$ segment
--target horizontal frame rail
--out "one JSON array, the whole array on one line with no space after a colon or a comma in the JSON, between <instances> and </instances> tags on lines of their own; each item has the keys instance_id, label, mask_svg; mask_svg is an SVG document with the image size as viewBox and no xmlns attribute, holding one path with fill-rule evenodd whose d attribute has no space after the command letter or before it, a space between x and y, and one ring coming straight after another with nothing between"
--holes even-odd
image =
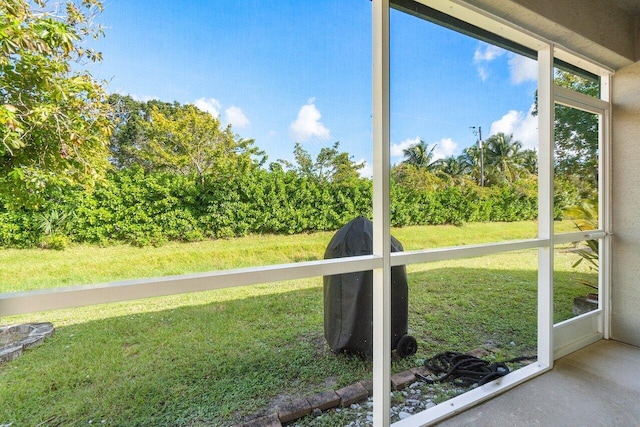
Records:
<instances>
[{"instance_id":1,"label":"horizontal frame rail","mask_svg":"<svg viewBox=\"0 0 640 427\"><path fill-rule=\"evenodd\" d=\"M602 317L604 310L599 308L590 312L575 317L556 324L553 326L554 342L554 359L557 359L604 338L604 334L599 326L603 321Z\"/></svg>"},{"instance_id":2,"label":"horizontal frame rail","mask_svg":"<svg viewBox=\"0 0 640 427\"><path fill-rule=\"evenodd\" d=\"M0 316L4 316L75 307L132 300L242 286L279 281L371 270L382 267L382 258L368 255L362 256L295 263L202 273L106 283L0 294Z\"/></svg>"},{"instance_id":3,"label":"horizontal frame rail","mask_svg":"<svg viewBox=\"0 0 640 427\"><path fill-rule=\"evenodd\" d=\"M371 270L382 267L382 258L371 255L361 256L265 266L201 273L122 281L0 294L0 316L4 316L117 302L250 285L320 276ZM544 247L551 243L547 238L514 241L391 253L391 266L395 266L475 257L506 252ZM601 237L601 232L594 237L592 232L588 233L581 232L562 234L560 243L571 242Z\"/></svg>"},{"instance_id":4,"label":"horizontal frame rail","mask_svg":"<svg viewBox=\"0 0 640 427\"><path fill-rule=\"evenodd\" d=\"M545 247L550 245L550 239L530 239L528 240L523 240L495 243L441 248L402 252L395 252L391 254L391 265L394 266L421 263L476 257L492 254Z\"/></svg>"},{"instance_id":5,"label":"horizontal frame rail","mask_svg":"<svg viewBox=\"0 0 640 427\"><path fill-rule=\"evenodd\" d=\"M108 303L242 286L296 279L371 270L382 267L382 258L370 255L353 257L254 267L248 268L113 282L0 294L0 316L23 314L27 313ZM530 239L524 240L402 252L391 253L391 266L396 266L476 257L506 252L550 246L550 239ZM599 239L607 235L602 231L591 231L560 234L554 236L554 244L572 243L592 239Z\"/></svg>"},{"instance_id":6,"label":"horizontal frame rail","mask_svg":"<svg viewBox=\"0 0 640 427\"><path fill-rule=\"evenodd\" d=\"M554 245L561 244L574 243L587 240L595 240L604 238L607 234L603 231L599 230L590 230L584 231L570 233L566 233L558 234L554 235Z\"/></svg>"},{"instance_id":7,"label":"horizontal frame rail","mask_svg":"<svg viewBox=\"0 0 640 427\"><path fill-rule=\"evenodd\" d=\"M591 97L591 96L565 88L560 86L554 85L555 102L566 106L574 108L594 114L602 115L609 108L609 103L600 99Z\"/></svg>"},{"instance_id":8,"label":"horizontal frame rail","mask_svg":"<svg viewBox=\"0 0 640 427\"><path fill-rule=\"evenodd\" d=\"M573 317L554 324L554 329L559 329L570 326L573 324L581 322L585 319L588 318L596 317L602 314L603 310L599 308L582 314L578 316Z\"/></svg>"}]
</instances>

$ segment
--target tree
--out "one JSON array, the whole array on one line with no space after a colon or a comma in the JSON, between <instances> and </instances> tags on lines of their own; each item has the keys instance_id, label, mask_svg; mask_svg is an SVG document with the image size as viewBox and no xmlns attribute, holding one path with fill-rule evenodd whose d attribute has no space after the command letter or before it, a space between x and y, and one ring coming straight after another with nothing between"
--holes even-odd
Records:
<instances>
[{"instance_id":1,"label":"tree","mask_svg":"<svg viewBox=\"0 0 640 427\"><path fill-rule=\"evenodd\" d=\"M100 61L102 56L95 51L81 47L85 37L101 37L102 29L93 25L93 17L103 9L99 0L65 1L62 8L45 0L0 0L0 135L2 139L0 146L0 194L5 204L23 205L28 204L39 205L50 188L79 183L89 187L102 175L107 166L107 145L111 127L109 117L110 109L103 87L86 71L74 71L71 64L86 61Z\"/></svg>"},{"instance_id":2,"label":"tree","mask_svg":"<svg viewBox=\"0 0 640 427\"><path fill-rule=\"evenodd\" d=\"M521 164L522 168L532 175L538 175L538 154L536 150L532 149L526 149L521 152Z\"/></svg>"},{"instance_id":3,"label":"tree","mask_svg":"<svg viewBox=\"0 0 640 427\"><path fill-rule=\"evenodd\" d=\"M599 121L596 115L563 105L556 105L554 111L555 115L554 126L555 136L554 157L555 171L557 175L562 175L566 177L573 175L583 184L593 187L597 187L598 147L599 135L598 125ZM581 77L569 72L558 70L554 82L557 85L597 98L599 97L600 89L599 81ZM536 96L536 107L532 114L537 116L537 93Z\"/></svg>"},{"instance_id":4,"label":"tree","mask_svg":"<svg viewBox=\"0 0 640 427\"><path fill-rule=\"evenodd\" d=\"M518 176L522 168L522 144L518 141L514 141L512 134L497 133L491 136L486 140L484 145L485 155L485 166L488 170L489 182L496 183L503 180L514 181Z\"/></svg>"},{"instance_id":5,"label":"tree","mask_svg":"<svg viewBox=\"0 0 640 427\"><path fill-rule=\"evenodd\" d=\"M136 101L130 95L111 94L108 99L114 110L112 118L115 128L110 140L110 162L118 169L126 168L136 164L141 166L147 171L151 171L156 166L142 159L139 154L148 141L147 128L151 118L151 112L154 108L167 116L173 116L181 106L178 102L169 103L154 99L146 102Z\"/></svg>"},{"instance_id":6,"label":"tree","mask_svg":"<svg viewBox=\"0 0 640 427\"><path fill-rule=\"evenodd\" d=\"M259 166L264 160L264 153L254 146L254 141L250 139L243 139L233 133L230 124L225 128L221 127L220 120L192 105L182 105L177 104L166 113L156 106L151 107L148 121L144 122L144 137L139 147L135 147L138 156L142 163L155 170L167 170L186 175L196 175L200 184L204 187L205 177L211 176L216 180L227 180L238 174L246 173L249 169ZM253 156L262 157L256 161Z\"/></svg>"},{"instance_id":7,"label":"tree","mask_svg":"<svg viewBox=\"0 0 640 427\"><path fill-rule=\"evenodd\" d=\"M455 182L462 182L466 177L470 175L471 170L471 166L467 160L465 156L450 156L440 161L439 174L446 176Z\"/></svg>"},{"instance_id":8,"label":"tree","mask_svg":"<svg viewBox=\"0 0 640 427\"><path fill-rule=\"evenodd\" d=\"M347 183L360 178L359 171L365 167L364 161L360 162L355 162L349 153L339 151L339 142L335 142L332 147L323 147L314 161L309 153L302 147L300 143L295 144L294 151L295 165L285 160L278 160L281 164L302 176L321 182Z\"/></svg>"},{"instance_id":9,"label":"tree","mask_svg":"<svg viewBox=\"0 0 640 427\"><path fill-rule=\"evenodd\" d=\"M147 172L166 170L185 175L195 175L202 186L205 182L205 177L212 176L217 180L230 178L234 174L243 173L251 168L262 164L266 158L263 151L254 146L254 140L244 139L233 133L231 126L223 128L219 119L193 105L183 105L177 102L169 103L157 100L142 102L135 100L129 96L114 94L108 98L114 110L113 118L115 129L110 142L110 159L115 168L122 169L138 164Z\"/></svg>"},{"instance_id":10,"label":"tree","mask_svg":"<svg viewBox=\"0 0 640 427\"><path fill-rule=\"evenodd\" d=\"M576 175L583 182L597 188L598 150L599 132L598 127L599 121L597 115L561 105L555 105L555 119L554 123L555 135L554 159L556 174L567 175ZM554 80L555 84L595 97L599 97L599 82L582 78L570 73L561 71Z\"/></svg>"},{"instance_id":11,"label":"tree","mask_svg":"<svg viewBox=\"0 0 640 427\"><path fill-rule=\"evenodd\" d=\"M419 142L403 150L404 158L403 163L420 168L424 168L430 171L435 171L439 164L438 160L433 161L434 153L436 146L435 144L430 150L427 145L422 139Z\"/></svg>"},{"instance_id":12,"label":"tree","mask_svg":"<svg viewBox=\"0 0 640 427\"><path fill-rule=\"evenodd\" d=\"M468 147L463 150L463 154L459 157L460 163L464 165L465 168L468 172L472 179L479 185L484 181L481 178L480 155L480 151L477 145L473 145Z\"/></svg>"}]
</instances>

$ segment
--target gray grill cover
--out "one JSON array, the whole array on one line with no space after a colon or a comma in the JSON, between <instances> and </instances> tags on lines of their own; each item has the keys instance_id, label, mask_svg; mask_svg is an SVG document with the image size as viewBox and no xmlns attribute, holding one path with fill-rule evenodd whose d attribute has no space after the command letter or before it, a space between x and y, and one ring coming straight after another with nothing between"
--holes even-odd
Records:
<instances>
[{"instance_id":1,"label":"gray grill cover","mask_svg":"<svg viewBox=\"0 0 640 427\"><path fill-rule=\"evenodd\" d=\"M333 352L349 351L361 354L368 358L372 358L372 310L372 271L365 271L328 276L324 276L324 329L325 337ZM339 229L331 240L325 252L324 258L329 259L372 254L373 234L373 225L367 218L358 217ZM408 332L408 290L406 270L405 266L396 266L391 269L392 282L391 297L391 345L394 350L400 338ZM396 252L403 250L401 243L391 236L391 251Z\"/></svg>"}]
</instances>

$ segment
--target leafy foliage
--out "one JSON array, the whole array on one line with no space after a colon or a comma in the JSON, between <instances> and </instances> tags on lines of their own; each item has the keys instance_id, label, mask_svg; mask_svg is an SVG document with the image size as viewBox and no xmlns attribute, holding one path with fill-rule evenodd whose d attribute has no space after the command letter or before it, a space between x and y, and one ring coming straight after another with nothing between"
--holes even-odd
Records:
<instances>
[{"instance_id":1,"label":"leafy foliage","mask_svg":"<svg viewBox=\"0 0 640 427\"><path fill-rule=\"evenodd\" d=\"M507 135L503 133L499 133L489 137L485 144L485 168L489 170L490 181L497 182L504 180L513 181L519 176L522 169L522 146L521 142L513 140L513 134Z\"/></svg>"},{"instance_id":2,"label":"leafy foliage","mask_svg":"<svg viewBox=\"0 0 640 427\"><path fill-rule=\"evenodd\" d=\"M150 118L151 109L156 109L164 114L169 115L173 114L179 107L179 103L167 103L155 99L145 102L136 101L130 96L125 96L118 94L110 94L109 101L113 109L112 120L115 128L110 139L110 161L116 168L121 169L135 165L141 166L146 170L153 170L153 165L145 163L138 154L147 141L145 129Z\"/></svg>"},{"instance_id":3,"label":"leafy foliage","mask_svg":"<svg viewBox=\"0 0 640 427\"><path fill-rule=\"evenodd\" d=\"M554 150L556 174L563 175L574 175L596 187L597 186L598 148L598 117L593 114L562 105L555 105L555 146ZM599 97L599 83L565 72L559 72L555 80L555 84L595 97Z\"/></svg>"},{"instance_id":4,"label":"leafy foliage","mask_svg":"<svg viewBox=\"0 0 640 427\"><path fill-rule=\"evenodd\" d=\"M209 238L222 238L257 233L291 234L321 230L335 230L357 216L371 217L372 201L372 185L371 180L360 178L344 182L340 180L325 182L288 170L279 169L268 171L260 168L222 180L206 175L204 185L190 177L169 172L145 172L142 167L136 166L107 173L107 178L89 194L80 187L66 193L45 206L44 212L24 209L20 211L0 211L0 246L32 246L48 235L65 235L72 241L99 244L124 242L139 246L160 245L168 241L194 241ZM535 218L537 214L537 187L534 180L520 181L482 189L474 184L451 186L432 176L439 185L431 188L412 185L421 175L416 175L409 181L396 180L392 181L392 225L397 226L439 224L460 224L471 221L515 221ZM75 213L67 217L60 209L62 204Z\"/></svg>"},{"instance_id":5,"label":"leafy foliage","mask_svg":"<svg viewBox=\"0 0 640 427\"><path fill-rule=\"evenodd\" d=\"M202 187L206 179L214 176L219 180L229 180L232 175L243 174L249 170L258 166L264 161L264 153L255 146L253 140L241 138L233 133L230 124L225 129L221 125L220 120L192 105L170 104L154 100L144 103L135 101L129 96L112 95L110 101L114 106L116 112L115 119L117 123L116 131L111 141L112 157L116 167L126 167L136 164L141 166L147 171L168 171L187 176L195 176Z\"/></svg>"},{"instance_id":6,"label":"leafy foliage","mask_svg":"<svg viewBox=\"0 0 640 427\"><path fill-rule=\"evenodd\" d=\"M498 186L481 188L473 184L469 185L449 186L436 191L422 191L396 184L392 185L391 196L392 226L443 224L451 224L458 225L468 222L503 221L515 221L537 218L537 184L533 181L519 181L515 183L508 183Z\"/></svg>"},{"instance_id":7,"label":"leafy foliage","mask_svg":"<svg viewBox=\"0 0 640 427\"><path fill-rule=\"evenodd\" d=\"M582 231L598 229L598 206L597 199L582 199L578 204L573 206L566 210L567 216L573 220L577 228ZM589 270L598 272L599 268L599 240L590 239L585 241L583 245L577 247L574 251L578 256L578 258L571 267L577 268L583 261L587 264ZM592 280L580 280L581 283L593 289L598 290L598 284Z\"/></svg>"},{"instance_id":8,"label":"leafy foliage","mask_svg":"<svg viewBox=\"0 0 640 427\"><path fill-rule=\"evenodd\" d=\"M598 116L570 107L557 104L554 110L554 130L555 138L554 153L555 173L566 178L576 177L588 186L597 187L598 145ZM600 82L584 78L565 71L557 70L554 84L597 98L600 94ZM532 115L537 115L537 93L536 96L536 105Z\"/></svg>"},{"instance_id":9,"label":"leafy foliage","mask_svg":"<svg viewBox=\"0 0 640 427\"><path fill-rule=\"evenodd\" d=\"M279 160L278 163L302 176L318 182L348 183L359 179L359 171L364 168L364 162L355 162L348 152L339 152L339 142L335 142L332 147L325 147L321 149L314 161L309 153L302 147L300 143L296 143L294 147L294 152L295 164L285 160ZM278 170L277 164L272 164L272 170Z\"/></svg>"},{"instance_id":10,"label":"leafy foliage","mask_svg":"<svg viewBox=\"0 0 640 427\"><path fill-rule=\"evenodd\" d=\"M471 180L471 175L472 165L468 162L464 156L451 156L441 160L439 173L439 175L447 178L455 183L461 183L467 180Z\"/></svg>"},{"instance_id":11,"label":"leafy foliage","mask_svg":"<svg viewBox=\"0 0 640 427\"><path fill-rule=\"evenodd\" d=\"M297 142L294 148L294 162L279 160L265 169L260 167L267 158L252 141L234 134L230 126L222 127L219 119L193 106L155 100L140 102L130 97L114 94L109 97L110 119L114 131L109 142L110 160L114 167L91 193L39 164L34 166L35 173L52 175L46 192L41 192L38 205L22 208L6 203L0 209L0 246L34 246L62 248L72 241L105 244L124 242L138 246L160 245L168 241L191 241L266 233L288 234L337 229L358 215L371 216L372 181L359 177L365 162L356 162L349 153L340 151L339 142L321 149L315 158ZM391 169L392 226L462 224L466 222L529 220L537 217L537 156L534 150L525 150L512 136L499 133L487 138L484 149L484 178L480 177L480 152L478 146L468 147L461 156L434 160L434 148L421 141L405 151L405 160ZM554 216L561 219L566 208L575 204L590 190L568 175L556 179ZM81 3L87 7L99 5L95 0ZM91 54L78 50L77 56Z\"/></svg>"},{"instance_id":12,"label":"leafy foliage","mask_svg":"<svg viewBox=\"0 0 640 427\"><path fill-rule=\"evenodd\" d=\"M434 171L438 167L440 163L438 160L434 160L434 151L437 145L433 145L430 150L428 146L422 139L419 142L403 150L404 157L403 164L410 165L419 168L424 168L430 171Z\"/></svg>"},{"instance_id":13,"label":"leafy foliage","mask_svg":"<svg viewBox=\"0 0 640 427\"><path fill-rule=\"evenodd\" d=\"M425 168L421 168L404 162L397 165L392 166L390 173L393 181L408 189L412 189L416 191L434 191L447 186L449 182L437 171L432 172Z\"/></svg>"},{"instance_id":14,"label":"leafy foliage","mask_svg":"<svg viewBox=\"0 0 640 427\"><path fill-rule=\"evenodd\" d=\"M111 126L109 115L110 108L103 88L88 72L74 71L70 63L85 60L97 61L101 59L100 53L80 47L84 37L100 37L102 29L93 25L93 16L103 8L99 0L67 1L56 7L46 0L29 1L23 0L0 0L0 97L0 195L6 204L39 205L50 188L79 182L90 188L107 168L107 144Z\"/></svg>"}]
</instances>

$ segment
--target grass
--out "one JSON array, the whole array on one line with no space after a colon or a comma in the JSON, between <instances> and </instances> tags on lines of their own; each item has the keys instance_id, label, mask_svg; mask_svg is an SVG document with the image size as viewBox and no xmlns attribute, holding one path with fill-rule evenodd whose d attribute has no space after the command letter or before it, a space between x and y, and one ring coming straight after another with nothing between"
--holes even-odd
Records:
<instances>
[{"instance_id":1,"label":"grass","mask_svg":"<svg viewBox=\"0 0 640 427\"><path fill-rule=\"evenodd\" d=\"M2 318L0 324L50 320L57 326L56 334L37 349L26 351L24 355L0 368L0 424L29 425L86 425L90 422L105 425L233 425L248 415L263 412L282 400L342 386L371 376L371 364L356 358L331 354L323 339L322 279L314 278L301 280ZM408 266L410 286L409 332L419 340L419 351L414 357L393 362L393 372L419 365L421 360L443 350L465 351L484 345L494 349L498 358L535 353L536 318L537 251L523 251L469 259ZM79 246L63 252L41 251L0 251L0 291L20 290L150 276L321 258L331 232L297 236L255 236L230 240L139 249L124 246L101 248ZM411 227L393 231L407 250L532 237L533 223L510 224L470 224L463 227ZM585 292L576 280L590 273L570 268L576 256L566 251L556 251L556 320L570 317L572 297Z\"/></svg>"},{"instance_id":2,"label":"grass","mask_svg":"<svg viewBox=\"0 0 640 427\"><path fill-rule=\"evenodd\" d=\"M187 244L171 243L157 248L151 247L141 248L123 245L99 248L94 246L78 245L64 251L0 249L0 292L20 291L131 279L246 267L322 259L327 244L333 234L329 231L295 236L269 235L255 235L234 239L207 241ZM453 246L531 238L535 237L537 224L533 222L511 223L474 223L458 226L407 227L394 230L394 234L403 244L406 250ZM566 221L558 225L568 231L574 227Z\"/></svg>"}]
</instances>

